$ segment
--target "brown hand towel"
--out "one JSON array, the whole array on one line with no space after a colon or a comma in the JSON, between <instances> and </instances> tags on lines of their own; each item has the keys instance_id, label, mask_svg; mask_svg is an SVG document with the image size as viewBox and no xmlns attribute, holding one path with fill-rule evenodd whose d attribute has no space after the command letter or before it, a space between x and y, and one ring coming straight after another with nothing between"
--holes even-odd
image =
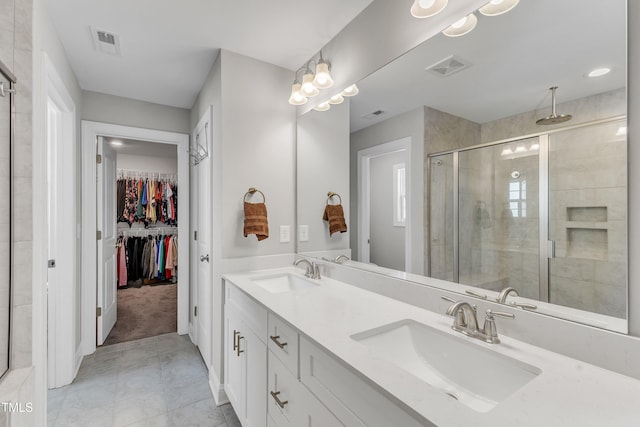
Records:
<instances>
[{"instance_id":1,"label":"brown hand towel","mask_svg":"<svg viewBox=\"0 0 640 427\"><path fill-rule=\"evenodd\" d=\"M246 237L250 234L255 234L259 242L269 237L267 210L265 203L252 203L244 202L244 212L245 216L244 223L244 236Z\"/></svg>"},{"instance_id":2,"label":"brown hand towel","mask_svg":"<svg viewBox=\"0 0 640 427\"><path fill-rule=\"evenodd\" d=\"M329 226L330 236L334 233L339 232L343 233L347 231L347 226L345 221L343 208L341 204L337 205L326 205L323 217L323 221L324 220L329 222Z\"/></svg>"}]
</instances>

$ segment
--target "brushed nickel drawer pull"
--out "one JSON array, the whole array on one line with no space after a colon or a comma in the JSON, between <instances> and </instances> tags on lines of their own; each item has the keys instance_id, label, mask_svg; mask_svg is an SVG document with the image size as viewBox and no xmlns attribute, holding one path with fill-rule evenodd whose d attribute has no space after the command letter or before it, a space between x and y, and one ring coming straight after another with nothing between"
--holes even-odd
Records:
<instances>
[{"instance_id":1,"label":"brushed nickel drawer pull","mask_svg":"<svg viewBox=\"0 0 640 427\"><path fill-rule=\"evenodd\" d=\"M234 330L234 335L233 350L236 351L238 346L237 341L237 336L239 335L239 331Z\"/></svg>"},{"instance_id":2,"label":"brushed nickel drawer pull","mask_svg":"<svg viewBox=\"0 0 640 427\"><path fill-rule=\"evenodd\" d=\"M279 390L278 392L270 391L270 393L273 398L279 406L280 408L284 408L287 403L288 405L288 401L281 401L278 396L280 394Z\"/></svg>"},{"instance_id":3,"label":"brushed nickel drawer pull","mask_svg":"<svg viewBox=\"0 0 640 427\"><path fill-rule=\"evenodd\" d=\"M244 353L244 350L241 350L240 347L240 340L243 339L244 339L244 337L240 335L238 335L237 346L236 353L238 357L239 357L241 353Z\"/></svg>"},{"instance_id":4,"label":"brushed nickel drawer pull","mask_svg":"<svg viewBox=\"0 0 640 427\"><path fill-rule=\"evenodd\" d=\"M284 348L288 343L279 341L280 336L270 336L270 338L280 349L284 349Z\"/></svg>"}]
</instances>

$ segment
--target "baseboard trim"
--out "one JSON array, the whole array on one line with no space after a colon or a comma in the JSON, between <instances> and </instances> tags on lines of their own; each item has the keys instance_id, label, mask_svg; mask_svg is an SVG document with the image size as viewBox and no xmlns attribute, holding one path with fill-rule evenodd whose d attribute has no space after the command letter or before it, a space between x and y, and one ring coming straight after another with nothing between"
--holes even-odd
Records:
<instances>
[{"instance_id":1,"label":"baseboard trim","mask_svg":"<svg viewBox=\"0 0 640 427\"><path fill-rule=\"evenodd\" d=\"M220 380L213 369L209 369L209 385L215 402L217 406L225 404L230 402L224 390L224 385L220 381Z\"/></svg>"}]
</instances>

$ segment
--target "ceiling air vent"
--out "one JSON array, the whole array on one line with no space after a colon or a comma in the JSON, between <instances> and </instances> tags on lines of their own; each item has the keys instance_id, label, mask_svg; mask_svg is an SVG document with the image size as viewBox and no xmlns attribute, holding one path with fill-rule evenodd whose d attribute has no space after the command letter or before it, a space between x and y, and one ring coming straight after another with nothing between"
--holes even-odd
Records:
<instances>
[{"instance_id":1,"label":"ceiling air vent","mask_svg":"<svg viewBox=\"0 0 640 427\"><path fill-rule=\"evenodd\" d=\"M118 35L102 30L91 28L91 30L94 47L96 51L113 55L120 56L121 52L120 47L120 38Z\"/></svg>"},{"instance_id":2,"label":"ceiling air vent","mask_svg":"<svg viewBox=\"0 0 640 427\"><path fill-rule=\"evenodd\" d=\"M368 119L368 120L377 118L378 117L385 114L386 112L382 110L377 110L373 112L362 116L364 119Z\"/></svg>"},{"instance_id":3,"label":"ceiling air vent","mask_svg":"<svg viewBox=\"0 0 640 427\"><path fill-rule=\"evenodd\" d=\"M455 55L451 55L443 60L426 68L426 71L434 75L441 77L448 77L471 66L471 63Z\"/></svg>"}]
</instances>

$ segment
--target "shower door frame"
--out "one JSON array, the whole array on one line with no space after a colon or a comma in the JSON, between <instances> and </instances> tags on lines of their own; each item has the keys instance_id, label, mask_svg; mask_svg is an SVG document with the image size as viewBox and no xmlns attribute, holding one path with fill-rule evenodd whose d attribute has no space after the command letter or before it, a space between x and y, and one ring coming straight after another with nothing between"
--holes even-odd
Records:
<instances>
[{"instance_id":1,"label":"shower door frame","mask_svg":"<svg viewBox=\"0 0 640 427\"><path fill-rule=\"evenodd\" d=\"M554 258L555 247L554 241L549 239L549 140L550 135L575 129L614 122L620 120L627 120L627 115L619 115L613 117L590 121L560 128L490 142L457 149L444 151L428 154L427 159L452 154L453 192L453 282L459 283L459 185L459 154L463 152L525 140L538 138L540 148L538 153L539 167L538 173L539 235L539 302L549 302L549 260ZM431 277L432 244L430 233L427 250L429 262L427 269L429 277ZM431 177L431 162L428 161L428 176ZM429 179L429 186L428 193L431 198L431 179ZM429 208L428 214L429 222L431 221L431 212Z\"/></svg>"}]
</instances>

